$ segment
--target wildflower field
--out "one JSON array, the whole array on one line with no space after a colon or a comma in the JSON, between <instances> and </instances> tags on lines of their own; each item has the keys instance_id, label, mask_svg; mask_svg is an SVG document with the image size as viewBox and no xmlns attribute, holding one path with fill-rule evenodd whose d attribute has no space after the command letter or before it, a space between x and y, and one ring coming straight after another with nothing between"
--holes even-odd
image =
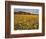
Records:
<instances>
[{"instance_id":1,"label":"wildflower field","mask_svg":"<svg viewBox=\"0 0 46 39\"><path fill-rule=\"evenodd\" d=\"M29 30L34 29L38 29L39 25L39 15L35 14L37 15L33 14L28 15L30 14L15 14L14 17L14 30Z\"/></svg>"}]
</instances>

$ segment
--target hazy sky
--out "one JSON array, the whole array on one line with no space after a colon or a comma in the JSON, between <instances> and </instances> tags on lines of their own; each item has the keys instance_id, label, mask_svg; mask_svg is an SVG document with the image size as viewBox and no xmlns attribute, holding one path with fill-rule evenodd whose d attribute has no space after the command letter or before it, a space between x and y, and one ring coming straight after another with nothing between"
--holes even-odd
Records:
<instances>
[{"instance_id":1,"label":"hazy sky","mask_svg":"<svg viewBox=\"0 0 46 39\"><path fill-rule=\"evenodd\" d=\"M38 13L39 13L39 9L25 9L15 8L14 11L15 12L21 11L26 12Z\"/></svg>"}]
</instances>

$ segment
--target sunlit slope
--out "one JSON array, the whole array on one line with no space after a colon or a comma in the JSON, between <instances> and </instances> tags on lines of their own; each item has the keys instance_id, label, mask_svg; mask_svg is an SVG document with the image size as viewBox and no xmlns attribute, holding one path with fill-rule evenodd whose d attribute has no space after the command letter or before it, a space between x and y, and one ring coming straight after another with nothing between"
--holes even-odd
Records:
<instances>
[{"instance_id":1,"label":"sunlit slope","mask_svg":"<svg viewBox=\"0 0 46 39\"><path fill-rule=\"evenodd\" d=\"M14 26L15 28L13 29L38 29L38 22L39 16L34 14L28 15L27 13L26 15L22 14L17 14L15 15L14 16Z\"/></svg>"}]
</instances>

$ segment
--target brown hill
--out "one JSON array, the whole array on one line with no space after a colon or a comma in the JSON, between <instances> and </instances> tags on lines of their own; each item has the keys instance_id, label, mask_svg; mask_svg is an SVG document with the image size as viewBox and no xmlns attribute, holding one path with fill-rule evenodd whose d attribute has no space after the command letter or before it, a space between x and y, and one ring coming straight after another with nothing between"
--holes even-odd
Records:
<instances>
[{"instance_id":1,"label":"brown hill","mask_svg":"<svg viewBox=\"0 0 46 39\"><path fill-rule=\"evenodd\" d=\"M31 13L25 12L18 11L20 12L14 12L14 14L26 15L39 15L37 14L32 13L34 14Z\"/></svg>"}]
</instances>

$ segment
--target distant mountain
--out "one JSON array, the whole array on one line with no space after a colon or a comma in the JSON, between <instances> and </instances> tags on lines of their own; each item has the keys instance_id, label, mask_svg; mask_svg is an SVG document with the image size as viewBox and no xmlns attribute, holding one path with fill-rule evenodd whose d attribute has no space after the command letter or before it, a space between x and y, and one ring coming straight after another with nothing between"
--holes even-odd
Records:
<instances>
[{"instance_id":1,"label":"distant mountain","mask_svg":"<svg viewBox=\"0 0 46 39\"><path fill-rule=\"evenodd\" d=\"M38 15L38 13L26 12L20 11L18 12L14 12L14 14L22 14L27 15L25 14L32 15Z\"/></svg>"}]
</instances>

